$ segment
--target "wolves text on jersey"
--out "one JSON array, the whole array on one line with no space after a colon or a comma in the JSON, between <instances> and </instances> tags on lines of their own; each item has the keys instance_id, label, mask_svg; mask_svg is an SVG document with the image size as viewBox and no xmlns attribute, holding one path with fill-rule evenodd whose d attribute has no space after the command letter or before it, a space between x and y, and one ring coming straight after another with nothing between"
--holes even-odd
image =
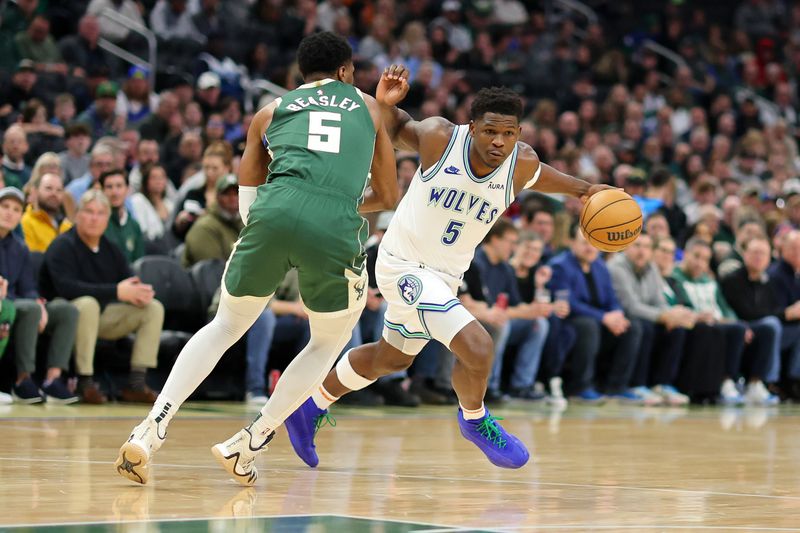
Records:
<instances>
[{"instance_id":1,"label":"wolves text on jersey","mask_svg":"<svg viewBox=\"0 0 800 533\"><path fill-rule=\"evenodd\" d=\"M468 192L453 188L447 187L431 187L429 197L428 206L440 206L445 209L464 214L474 216L475 220L487 224L492 224L500 213L499 209L495 207L493 209L491 203L479 196Z\"/></svg>"}]
</instances>

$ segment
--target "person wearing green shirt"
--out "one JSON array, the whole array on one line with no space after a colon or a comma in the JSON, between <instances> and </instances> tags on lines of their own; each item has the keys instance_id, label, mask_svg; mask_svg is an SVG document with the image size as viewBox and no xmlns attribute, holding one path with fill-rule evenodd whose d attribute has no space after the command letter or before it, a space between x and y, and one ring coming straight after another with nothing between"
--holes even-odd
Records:
<instances>
[{"instance_id":1,"label":"person wearing green shirt","mask_svg":"<svg viewBox=\"0 0 800 533\"><path fill-rule=\"evenodd\" d=\"M144 238L139 225L125 206L125 201L129 191L127 173L121 169L113 169L100 174L99 182L104 194L108 198L111 205L111 215L108 227L105 232L105 236L112 242L119 247L129 264L144 256Z\"/></svg>"}]
</instances>

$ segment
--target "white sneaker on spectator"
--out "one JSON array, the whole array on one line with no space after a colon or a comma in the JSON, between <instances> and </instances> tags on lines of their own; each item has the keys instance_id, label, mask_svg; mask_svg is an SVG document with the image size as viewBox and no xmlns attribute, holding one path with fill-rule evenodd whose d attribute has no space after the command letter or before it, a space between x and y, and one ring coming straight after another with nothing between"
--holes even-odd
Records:
<instances>
[{"instance_id":1,"label":"white sneaker on spectator","mask_svg":"<svg viewBox=\"0 0 800 533\"><path fill-rule=\"evenodd\" d=\"M2 392L0 392L0 405L9 405L13 403L13 397L9 394Z\"/></svg>"},{"instance_id":2,"label":"white sneaker on spectator","mask_svg":"<svg viewBox=\"0 0 800 533\"><path fill-rule=\"evenodd\" d=\"M687 405L690 400L688 396L679 392L672 385L657 385L651 390L656 394L660 395L666 405L675 406L680 406Z\"/></svg>"},{"instance_id":3,"label":"white sneaker on spectator","mask_svg":"<svg viewBox=\"0 0 800 533\"><path fill-rule=\"evenodd\" d=\"M654 406L661 405L663 401L661 395L655 393L647 387L643 386L631 388L630 390L639 400L642 405L649 406Z\"/></svg>"},{"instance_id":4,"label":"white sneaker on spectator","mask_svg":"<svg viewBox=\"0 0 800 533\"><path fill-rule=\"evenodd\" d=\"M554 377L549 380L550 393L546 398L546 403L558 409L566 409L568 402L564 396L562 388L562 378L558 377Z\"/></svg>"},{"instance_id":5,"label":"white sneaker on spectator","mask_svg":"<svg viewBox=\"0 0 800 533\"><path fill-rule=\"evenodd\" d=\"M745 398L745 403L749 405L758 405L762 406L775 405L779 404L779 398L769 392L762 381L757 381L748 384L746 389Z\"/></svg>"},{"instance_id":6,"label":"white sneaker on spectator","mask_svg":"<svg viewBox=\"0 0 800 533\"><path fill-rule=\"evenodd\" d=\"M721 402L727 405L740 405L745 402L732 379L728 378L723 383L720 392Z\"/></svg>"},{"instance_id":7,"label":"white sneaker on spectator","mask_svg":"<svg viewBox=\"0 0 800 533\"><path fill-rule=\"evenodd\" d=\"M249 405L254 405L263 406L268 401L268 397L265 395L261 395L251 392L247 392L245 396L245 402Z\"/></svg>"}]
</instances>

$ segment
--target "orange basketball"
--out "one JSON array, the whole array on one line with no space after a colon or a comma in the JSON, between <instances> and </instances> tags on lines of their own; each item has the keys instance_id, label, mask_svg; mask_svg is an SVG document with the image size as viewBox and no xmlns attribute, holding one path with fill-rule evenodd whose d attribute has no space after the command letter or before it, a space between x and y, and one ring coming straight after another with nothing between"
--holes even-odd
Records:
<instances>
[{"instance_id":1,"label":"orange basketball","mask_svg":"<svg viewBox=\"0 0 800 533\"><path fill-rule=\"evenodd\" d=\"M641 234L643 219L641 209L632 197L620 189L608 189L597 193L590 197L584 206L581 214L580 223L584 236L590 244L603 251L610 252L618 252L630 245Z\"/></svg>"}]
</instances>

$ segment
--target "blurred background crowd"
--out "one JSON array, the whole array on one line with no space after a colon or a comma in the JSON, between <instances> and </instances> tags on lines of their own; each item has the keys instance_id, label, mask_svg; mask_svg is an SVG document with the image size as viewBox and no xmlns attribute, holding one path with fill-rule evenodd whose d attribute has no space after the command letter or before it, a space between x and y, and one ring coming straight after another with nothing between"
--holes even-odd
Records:
<instances>
[{"instance_id":1,"label":"blurred background crowd","mask_svg":"<svg viewBox=\"0 0 800 533\"><path fill-rule=\"evenodd\" d=\"M645 234L626 252L601 256L574 228L581 201L525 191L488 235L465 276L460 298L493 336L497 357L486 401L503 402L512 397L564 407L569 401L685 405L689 400L767 405L800 398L800 174L797 73L800 68L800 3L787 0L608 1L604 0L323 0L0 0L0 119L2 166L0 173L0 310L0 380L0 401L104 403L109 397L150 403L183 342L213 314L223 264L240 229L236 172L253 112L302 82L293 56L302 36L325 29L343 35L354 48L355 85L372 95L383 68L395 62L409 67L411 90L401 106L418 119L440 115L456 123L468 123L472 95L483 86L506 85L518 92L526 107L520 135L551 166L588 181L620 186L637 199L645 216ZM309 339L296 277L291 272L270 306L198 393L198 397L224 397L262 403L282 368ZM357 405L455 404L449 382L453 354L431 342L407 373L390 376L345 399ZM379 339L384 303L373 282L365 312L350 346ZM416 154L398 152L398 177L405 192L418 166ZM370 269L391 212L371 218Z\"/></svg>"}]
</instances>

